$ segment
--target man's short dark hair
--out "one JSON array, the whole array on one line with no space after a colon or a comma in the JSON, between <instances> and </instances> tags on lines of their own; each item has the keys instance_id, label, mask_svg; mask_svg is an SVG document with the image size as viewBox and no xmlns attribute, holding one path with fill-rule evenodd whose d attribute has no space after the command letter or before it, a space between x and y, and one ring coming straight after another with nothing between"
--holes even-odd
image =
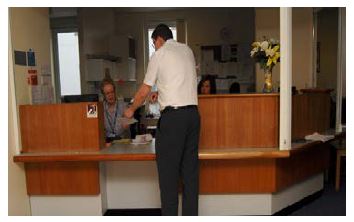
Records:
<instances>
[{"instance_id":1,"label":"man's short dark hair","mask_svg":"<svg viewBox=\"0 0 354 222\"><path fill-rule=\"evenodd\" d=\"M166 41L173 38L173 36L172 32L168 26L164 24L159 24L155 29L152 34L151 37L152 39L156 40L158 36L159 37L160 37Z\"/></svg>"}]
</instances>

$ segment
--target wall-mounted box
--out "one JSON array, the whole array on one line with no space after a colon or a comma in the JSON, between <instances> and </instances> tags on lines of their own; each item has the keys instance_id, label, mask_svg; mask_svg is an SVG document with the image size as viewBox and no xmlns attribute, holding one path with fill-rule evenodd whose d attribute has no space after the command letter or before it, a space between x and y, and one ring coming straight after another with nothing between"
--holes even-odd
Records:
<instances>
[{"instance_id":1,"label":"wall-mounted box","mask_svg":"<svg viewBox=\"0 0 354 222\"><path fill-rule=\"evenodd\" d=\"M113 56L119 57L121 59L119 63L118 62L116 66L117 68L117 78L122 80L129 81L135 81L136 79L136 56L135 41L132 37L128 36L120 35L116 35L118 36L111 36L109 39L109 54Z\"/></svg>"},{"instance_id":2,"label":"wall-mounted box","mask_svg":"<svg viewBox=\"0 0 354 222\"><path fill-rule=\"evenodd\" d=\"M108 69L112 79L115 80L119 79L118 77L117 68L117 64L118 63L107 60L101 59L87 59L87 64L86 69L87 67L86 76L86 81L102 81L105 75L105 70Z\"/></svg>"}]
</instances>

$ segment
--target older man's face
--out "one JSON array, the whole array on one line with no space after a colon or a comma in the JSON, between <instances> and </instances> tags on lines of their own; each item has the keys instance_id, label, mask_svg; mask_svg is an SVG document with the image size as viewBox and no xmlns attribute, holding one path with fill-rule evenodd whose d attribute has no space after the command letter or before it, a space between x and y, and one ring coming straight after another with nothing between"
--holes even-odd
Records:
<instances>
[{"instance_id":1,"label":"older man's face","mask_svg":"<svg viewBox=\"0 0 354 222\"><path fill-rule=\"evenodd\" d=\"M114 104L116 99L115 94L115 92L113 86L110 84L106 84L108 85L105 85L103 89L105 100L106 100L108 104L112 105Z\"/></svg>"}]
</instances>

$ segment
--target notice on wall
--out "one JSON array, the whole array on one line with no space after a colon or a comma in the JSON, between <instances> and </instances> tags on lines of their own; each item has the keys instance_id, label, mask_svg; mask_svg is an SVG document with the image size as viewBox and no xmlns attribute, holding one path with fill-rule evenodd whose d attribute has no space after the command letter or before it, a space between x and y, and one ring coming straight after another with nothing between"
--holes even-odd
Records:
<instances>
[{"instance_id":1,"label":"notice on wall","mask_svg":"<svg viewBox=\"0 0 354 222\"><path fill-rule=\"evenodd\" d=\"M19 51L15 50L14 53L14 60L16 65L18 65L27 66L27 62L26 53L25 51Z\"/></svg>"},{"instance_id":2,"label":"notice on wall","mask_svg":"<svg viewBox=\"0 0 354 222\"><path fill-rule=\"evenodd\" d=\"M87 107L87 111L86 109L87 113L87 118L97 118L97 105L95 104L88 104Z\"/></svg>"},{"instance_id":3,"label":"notice on wall","mask_svg":"<svg viewBox=\"0 0 354 222\"><path fill-rule=\"evenodd\" d=\"M40 79L40 84L45 85L51 85L52 83L51 70L49 65L41 65L41 70L40 74L41 72Z\"/></svg>"},{"instance_id":4,"label":"notice on wall","mask_svg":"<svg viewBox=\"0 0 354 222\"><path fill-rule=\"evenodd\" d=\"M34 85L32 86L31 86L32 104L52 104L54 100L53 87L50 85Z\"/></svg>"},{"instance_id":5,"label":"notice on wall","mask_svg":"<svg viewBox=\"0 0 354 222\"><path fill-rule=\"evenodd\" d=\"M29 51L27 51L27 65L30 66L36 66L35 53L32 49L29 49Z\"/></svg>"}]
</instances>

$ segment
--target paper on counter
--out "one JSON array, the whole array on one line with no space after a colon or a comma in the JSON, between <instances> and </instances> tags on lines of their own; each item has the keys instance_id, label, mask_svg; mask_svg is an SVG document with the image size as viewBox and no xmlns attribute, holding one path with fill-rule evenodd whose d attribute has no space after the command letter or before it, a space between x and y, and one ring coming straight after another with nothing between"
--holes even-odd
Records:
<instances>
[{"instance_id":1,"label":"paper on counter","mask_svg":"<svg viewBox=\"0 0 354 222\"><path fill-rule=\"evenodd\" d=\"M152 141L153 139L152 135L150 134L145 134L141 135L136 135L136 137L134 140L133 138L131 143L134 144L146 144Z\"/></svg>"},{"instance_id":2,"label":"paper on counter","mask_svg":"<svg viewBox=\"0 0 354 222\"><path fill-rule=\"evenodd\" d=\"M117 121L122 124L126 124L128 125L133 124L137 122L139 122L134 118L127 118L123 117L119 117L118 116Z\"/></svg>"},{"instance_id":3,"label":"paper on counter","mask_svg":"<svg viewBox=\"0 0 354 222\"><path fill-rule=\"evenodd\" d=\"M322 135L316 132L311 135L309 135L305 136L305 138L306 140L319 141L325 142L334 138L334 135Z\"/></svg>"}]
</instances>

